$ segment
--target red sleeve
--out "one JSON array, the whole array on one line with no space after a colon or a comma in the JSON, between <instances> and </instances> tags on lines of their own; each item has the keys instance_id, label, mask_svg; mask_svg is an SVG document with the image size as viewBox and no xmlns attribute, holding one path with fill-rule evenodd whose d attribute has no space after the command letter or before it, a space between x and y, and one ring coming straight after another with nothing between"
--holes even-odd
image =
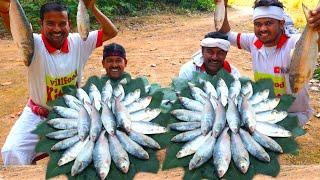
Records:
<instances>
[{"instance_id":1,"label":"red sleeve","mask_svg":"<svg viewBox=\"0 0 320 180\"><path fill-rule=\"evenodd\" d=\"M237 47L240 49L242 49L240 43L240 41L241 33L238 33L237 38L236 42L237 40Z\"/></svg>"},{"instance_id":2,"label":"red sleeve","mask_svg":"<svg viewBox=\"0 0 320 180\"><path fill-rule=\"evenodd\" d=\"M101 45L102 47L103 42L102 37L103 39L103 34L102 30L99 30L98 33L97 37L96 48L100 47Z\"/></svg>"}]
</instances>

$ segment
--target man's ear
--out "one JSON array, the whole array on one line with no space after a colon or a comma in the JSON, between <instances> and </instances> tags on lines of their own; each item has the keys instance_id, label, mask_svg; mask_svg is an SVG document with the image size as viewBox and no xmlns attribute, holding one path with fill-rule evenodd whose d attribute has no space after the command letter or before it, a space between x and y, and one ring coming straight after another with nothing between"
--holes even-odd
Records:
<instances>
[{"instance_id":1,"label":"man's ear","mask_svg":"<svg viewBox=\"0 0 320 180\"><path fill-rule=\"evenodd\" d=\"M69 26L71 30L72 28L72 24L71 20L68 20Z\"/></svg>"},{"instance_id":2,"label":"man's ear","mask_svg":"<svg viewBox=\"0 0 320 180\"><path fill-rule=\"evenodd\" d=\"M283 31L284 30L284 26L285 22L284 20L280 20L280 27Z\"/></svg>"},{"instance_id":3,"label":"man's ear","mask_svg":"<svg viewBox=\"0 0 320 180\"><path fill-rule=\"evenodd\" d=\"M124 59L125 63L125 68L127 65L127 59Z\"/></svg>"}]
</instances>

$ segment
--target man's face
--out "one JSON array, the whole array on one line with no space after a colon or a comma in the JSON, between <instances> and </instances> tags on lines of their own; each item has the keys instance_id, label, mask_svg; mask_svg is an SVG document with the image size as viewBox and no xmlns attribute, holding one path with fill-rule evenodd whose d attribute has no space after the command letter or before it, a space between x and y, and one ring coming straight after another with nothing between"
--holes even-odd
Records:
<instances>
[{"instance_id":1,"label":"man's face","mask_svg":"<svg viewBox=\"0 0 320 180\"><path fill-rule=\"evenodd\" d=\"M270 47L271 46L275 46L278 42L278 40L281 35L283 31L283 27L284 21L282 21L270 18L260 18L255 20L254 21L254 32L258 39L263 42L266 46Z\"/></svg>"},{"instance_id":2,"label":"man's face","mask_svg":"<svg viewBox=\"0 0 320 180\"><path fill-rule=\"evenodd\" d=\"M215 75L223 66L223 64L227 54L227 52L217 47L210 48L208 47L202 47L202 54L204 59L204 63L206 70L207 73L213 75Z\"/></svg>"},{"instance_id":3,"label":"man's face","mask_svg":"<svg viewBox=\"0 0 320 180\"><path fill-rule=\"evenodd\" d=\"M70 20L69 22L67 11L49 11L44 14L44 19L41 21L42 31L47 39L51 45L58 49L60 49L64 41L68 36L68 35L70 28Z\"/></svg>"},{"instance_id":4,"label":"man's face","mask_svg":"<svg viewBox=\"0 0 320 180\"><path fill-rule=\"evenodd\" d=\"M119 79L123 73L127 63L127 60L119 56L109 56L103 59L102 64L106 71L106 75L112 79Z\"/></svg>"}]
</instances>

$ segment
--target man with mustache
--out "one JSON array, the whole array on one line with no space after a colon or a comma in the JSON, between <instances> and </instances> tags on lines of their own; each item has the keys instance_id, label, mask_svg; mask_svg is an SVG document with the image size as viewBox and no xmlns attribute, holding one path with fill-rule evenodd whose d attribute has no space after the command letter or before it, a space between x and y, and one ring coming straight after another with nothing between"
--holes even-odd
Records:
<instances>
[{"instance_id":1,"label":"man with mustache","mask_svg":"<svg viewBox=\"0 0 320 180\"><path fill-rule=\"evenodd\" d=\"M102 64L106 71L106 76L113 80L118 80L123 75L126 64L127 66L126 52L123 46L119 44L115 43L111 43L111 44L104 46L103 53L103 57Z\"/></svg>"},{"instance_id":2,"label":"man with mustache","mask_svg":"<svg viewBox=\"0 0 320 180\"><path fill-rule=\"evenodd\" d=\"M192 60L184 64L181 68L179 73L179 77L186 79L191 80L193 76L193 72L201 72L206 73L211 75L215 75L220 69L224 69L236 78L240 77L239 71L226 60L225 60L230 47L230 44L227 36L219 32L209 32L200 43L201 49L192 56Z\"/></svg>"},{"instance_id":3,"label":"man with mustache","mask_svg":"<svg viewBox=\"0 0 320 180\"><path fill-rule=\"evenodd\" d=\"M49 114L49 107L47 103L63 95L62 88L66 86L75 86L79 85L83 73L84 67L89 57L95 48L101 46L103 42L116 36L117 30L113 24L95 5L96 0L86 0L86 8L91 11L100 25L102 29L90 32L86 40L82 40L79 33L69 33L71 28L71 24L68 7L63 4L56 2L50 2L41 6L40 12L41 34L33 34L35 48L33 57L28 63L27 68L28 84L30 97L26 106L21 115L12 128L1 150L2 158L5 166L10 165L24 165L31 164L36 156L35 151L35 147L38 141L38 136L31 133L39 123L43 121ZM9 19L9 12L10 0L0 0L0 12L6 27L10 28L10 21L14 21L14 19Z\"/></svg>"},{"instance_id":4,"label":"man with mustache","mask_svg":"<svg viewBox=\"0 0 320 180\"><path fill-rule=\"evenodd\" d=\"M291 53L300 37L300 34L294 34L287 32L284 25L285 23L285 16L283 4L277 0L256 0L254 3L253 19L254 29L254 33L242 33L230 32L231 29L227 17L227 12L222 27L219 31L228 35L228 39L232 44L240 49L248 50L252 56L254 76L255 81L262 79L269 78L273 80L274 84L275 93L278 97L284 94L292 94L287 76L289 67L290 67ZM309 98L307 86L294 96L297 97L288 111L288 112L298 116L300 127L307 123L311 116L313 111L309 103ZM312 12L307 20L310 28L320 29L320 7L318 9ZM229 0L225 0L226 5ZM215 2L222 1L220 0L215 0Z\"/></svg>"}]
</instances>

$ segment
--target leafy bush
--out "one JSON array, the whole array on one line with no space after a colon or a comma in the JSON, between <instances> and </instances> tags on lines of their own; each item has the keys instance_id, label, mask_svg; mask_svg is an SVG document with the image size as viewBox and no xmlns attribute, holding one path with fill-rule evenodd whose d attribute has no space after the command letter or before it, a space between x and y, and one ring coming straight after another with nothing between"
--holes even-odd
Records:
<instances>
[{"instance_id":1,"label":"leafy bush","mask_svg":"<svg viewBox=\"0 0 320 180\"><path fill-rule=\"evenodd\" d=\"M168 7L172 7L175 9L181 9L194 11L195 10L205 11L212 10L214 6L212 0L142 0L97 0L96 4L101 11L111 19L117 16L133 16L142 15L147 13L151 11L156 11L165 9ZM39 12L41 5L49 0L19 0L26 14L28 19L32 25L35 32L39 31L40 27L39 20ZM77 10L78 0L58 0L68 5L70 12L70 17L73 25L76 25L76 14ZM94 18L95 17L91 16L93 22L95 22ZM96 26L96 24L92 24L92 26Z\"/></svg>"}]
</instances>

